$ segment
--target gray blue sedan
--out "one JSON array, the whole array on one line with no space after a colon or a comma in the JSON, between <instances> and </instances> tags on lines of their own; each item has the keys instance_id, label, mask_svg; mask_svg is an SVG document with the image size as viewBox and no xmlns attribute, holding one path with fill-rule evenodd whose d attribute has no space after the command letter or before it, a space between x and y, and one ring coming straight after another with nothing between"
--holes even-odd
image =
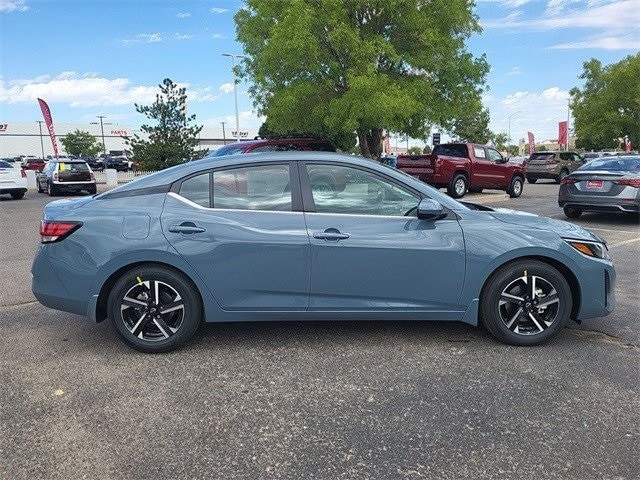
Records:
<instances>
[{"instance_id":1,"label":"gray blue sedan","mask_svg":"<svg viewBox=\"0 0 640 480\"><path fill-rule=\"evenodd\" d=\"M439 320L483 324L498 340L515 345L534 345L548 340L571 320L604 316L613 311L615 272L603 239L573 224L527 214L460 203L410 176L363 158L316 152L276 152L270 153L206 158L144 177L97 196L74 200L59 200L46 205L40 230L42 243L33 263L33 293L44 306L86 316L94 322L109 319L126 344L145 352L167 352L187 342L203 322L310 320Z\"/></svg>"}]
</instances>

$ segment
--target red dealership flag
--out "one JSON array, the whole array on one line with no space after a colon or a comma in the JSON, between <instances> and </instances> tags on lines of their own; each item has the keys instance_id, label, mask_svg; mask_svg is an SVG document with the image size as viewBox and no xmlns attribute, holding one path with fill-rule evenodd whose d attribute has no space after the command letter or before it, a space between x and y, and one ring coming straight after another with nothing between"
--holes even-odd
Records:
<instances>
[{"instance_id":1,"label":"red dealership flag","mask_svg":"<svg viewBox=\"0 0 640 480\"><path fill-rule=\"evenodd\" d=\"M529 149L529 153L530 155L534 153L535 151L535 145L534 134L531 132L527 132L528 136Z\"/></svg>"},{"instance_id":2,"label":"red dealership flag","mask_svg":"<svg viewBox=\"0 0 640 480\"><path fill-rule=\"evenodd\" d=\"M631 142L630 138L627 136L625 136L625 152L627 153L631 152L632 145Z\"/></svg>"},{"instance_id":3,"label":"red dealership flag","mask_svg":"<svg viewBox=\"0 0 640 480\"><path fill-rule=\"evenodd\" d=\"M59 157L58 156L58 150L54 130L52 116L49 107L45 101L39 98L38 97L38 102L40 106L44 119L47 129L49 133L53 148L55 158Z\"/></svg>"},{"instance_id":4,"label":"red dealership flag","mask_svg":"<svg viewBox=\"0 0 640 480\"><path fill-rule=\"evenodd\" d=\"M558 123L558 144L561 145L567 145L567 121L562 121Z\"/></svg>"}]
</instances>

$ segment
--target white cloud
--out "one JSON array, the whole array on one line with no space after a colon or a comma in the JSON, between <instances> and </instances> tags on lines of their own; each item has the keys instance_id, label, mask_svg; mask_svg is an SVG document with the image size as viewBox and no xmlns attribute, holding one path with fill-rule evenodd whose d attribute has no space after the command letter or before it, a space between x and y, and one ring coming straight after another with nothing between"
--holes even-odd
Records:
<instances>
[{"instance_id":1,"label":"white cloud","mask_svg":"<svg viewBox=\"0 0 640 480\"><path fill-rule=\"evenodd\" d=\"M549 47L549 49L591 49L614 50L640 50L640 37L632 35L623 35L618 37L608 36L592 36L580 41L562 43Z\"/></svg>"},{"instance_id":2,"label":"white cloud","mask_svg":"<svg viewBox=\"0 0 640 480\"><path fill-rule=\"evenodd\" d=\"M23 12L29 10L29 7L25 4L24 0L0 0L0 13Z\"/></svg>"},{"instance_id":3,"label":"white cloud","mask_svg":"<svg viewBox=\"0 0 640 480\"><path fill-rule=\"evenodd\" d=\"M137 34L135 37L121 40L120 41L123 45L127 45L137 43L155 43L162 42L163 38L161 33L157 33L149 34L144 33L142 34Z\"/></svg>"},{"instance_id":4,"label":"white cloud","mask_svg":"<svg viewBox=\"0 0 640 480\"><path fill-rule=\"evenodd\" d=\"M512 141L517 143L520 138L525 138L527 131L533 132L537 140L556 139L558 122L567 119L569 92L558 87L551 87L540 92L523 91L514 92L502 98L490 97L484 99L484 104L489 109L491 116L490 130L508 133L510 116L511 137Z\"/></svg>"},{"instance_id":5,"label":"white cloud","mask_svg":"<svg viewBox=\"0 0 640 480\"><path fill-rule=\"evenodd\" d=\"M234 88L234 84L230 82L231 83L225 83L221 85L220 84L219 90L226 94L233 92Z\"/></svg>"},{"instance_id":6,"label":"white cloud","mask_svg":"<svg viewBox=\"0 0 640 480\"><path fill-rule=\"evenodd\" d=\"M213 7L210 9L210 13L217 14L222 14L227 12L228 10L228 9L217 7Z\"/></svg>"},{"instance_id":7,"label":"white cloud","mask_svg":"<svg viewBox=\"0 0 640 480\"><path fill-rule=\"evenodd\" d=\"M183 34L175 33L174 38L176 40L186 40L193 39L194 37L194 35L187 34Z\"/></svg>"},{"instance_id":8,"label":"white cloud","mask_svg":"<svg viewBox=\"0 0 640 480\"><path fill-rule=\"evenodd\" d=\"M187 12L181 12L176 15L177 18L187 18L191 17L191 14Z\"/></svg>"},{"instance_id":9,"label":"white cloud","mask_svg":"<svg viewBox=\"0 0 640 480\"><path fill-rule=\"evenodd\" d=\"M128 78L118 78L110 79L98 76L91 76L87 77L73 72L63 72L57 76L43 75L30 80L20 79L7 81L0 77L0 103L13 104L21 104L35 102L37 98L43 98L52 103L62 103L74 108L79 108L100 106L133 105L133 103L146 104L153 103L159 90L157 85L134 85ZM192 87L188 84L179 84L180 87L186 87L189 101L200 102L209 102L219 98L214 92L212 87Z\"/></svg>"},{"instance_id":10,"label":"white cloud","mask_svg":"<svg viewBox=\"0 0 640 480\"><path fill-rule=\"evenodd\" d=\"M512 28L532 30L548 30L570 28L595 28L621 30L632 30L637 31L637 27L640 13L638 9L638 0L622 0L603 4L596 2L587 3L586 7L559 14L548 14L539 18L513 19L509 20L503 18L483 21L482 26L486 28ZM554 8L565 7L569 2L553 2Z\"/></svg>"},{"instance_id":11,"label":"white cloud","mask_svg":"<svg viewBox=\"0 0 640 480\"><path fill-rule=\"evenodd\" d=\"M224 35L220 33L215 33L210 37L217 40L226 39L228 38Z\"/></svg>"},{"instance_id":12,"label":"white cloud","mask_svg":"<svg viewBox=\"0 0 640 480\"><path fill-rule=\"evenodd\" d=\"M478 0L478 3L499 3L503 7L512 8L516 8L520 7L529 3L534 0Z\"/></svg>"},{"instance_id":13,"label":"white cloud","mask_svg":"<svg viewBox=\"0 0 640 480\"><path fill-rule=\"evenodd\" d=\"M521 75L522 73L521 68L518 66L514 66L516 67L512 67L509 71L507 71L506 75L510 76Z\"/></svg>"}]
</instances>

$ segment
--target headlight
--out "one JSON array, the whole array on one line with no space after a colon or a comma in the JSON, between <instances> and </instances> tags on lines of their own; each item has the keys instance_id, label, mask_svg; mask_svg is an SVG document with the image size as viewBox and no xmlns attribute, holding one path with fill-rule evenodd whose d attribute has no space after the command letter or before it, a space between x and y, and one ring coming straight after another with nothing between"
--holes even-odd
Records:
<instances>
[{"instance_id":1,"label":"headlight","mask_svg":"<svg viewBox=\"0 0 640 480\"><path fill-rule=\"evenodd\" d=\"M567 243L584 255L591 257L603 259L610 260L607 247L604 243L570 239L564 239Z\"/></svg>"}]
</instances>

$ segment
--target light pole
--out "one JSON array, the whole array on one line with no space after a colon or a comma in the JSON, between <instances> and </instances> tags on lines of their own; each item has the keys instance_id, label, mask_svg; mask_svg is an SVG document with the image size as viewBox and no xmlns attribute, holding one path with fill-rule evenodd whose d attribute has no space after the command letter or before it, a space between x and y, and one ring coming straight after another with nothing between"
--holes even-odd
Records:
<instances>
[{"instance_id":1,"label":"light pole","mask_svg":"<svg viewBox=\"0 0 640 480\"><path fill-rule=\"evenodd\" d=\"M45 159L43 142L42 131L42 123L45 123L42 121L37 121L35 122L39 124L40 143L41 143L42 158L43 160Z\"/></svg>"},{"instance_id":2,"label":"light pole","mask_svg":"<svg viewBox=\"0 0 640 480\"><path fill-rule=\"evenodd\" d=\"M225 121L221 121L223 122L220 122L222 126L223 138L223 145L226 145L226 139L225 126L226 122Z\"/></svg>"},{"instance_id":3,"label":"light pole","mask_svg":"<svg viewBox=\"0 0 640 480\"><path fill-rule=\"evenodd\" d=\"M233 84L234 92L235 111L236 121L236 141L239 142L240 140L239 117L238 109L237 86L237 82L235 70L235 64L236 66L235 59L238 58L244 58L244 56L237 54L223 53L222 56L231 57L232 61Z\"/></svg>"},{"instance_id":4,"label":"light pole","mask_svg":"<svg viewBox=\"0 0 640 480\"><path fill-rule=\"evenodd\" d=\"M511 117L519 113L523 113L521 111L517 111L508 116L508 141L509 147L511 144Z\"/></svg>"},{"instance_id":5,"label":"light pole","mask_svg":"<svg viewBox=\"0 0 640 480\"><path fill-rule=\"evenodd\" d=\"M99 115L96 117L100 119L101 132L103 147L103 154L106 154L105 138L104 133L104 128L103 119L107 117L103 115Z\"/></svg>"}]
</instances>

